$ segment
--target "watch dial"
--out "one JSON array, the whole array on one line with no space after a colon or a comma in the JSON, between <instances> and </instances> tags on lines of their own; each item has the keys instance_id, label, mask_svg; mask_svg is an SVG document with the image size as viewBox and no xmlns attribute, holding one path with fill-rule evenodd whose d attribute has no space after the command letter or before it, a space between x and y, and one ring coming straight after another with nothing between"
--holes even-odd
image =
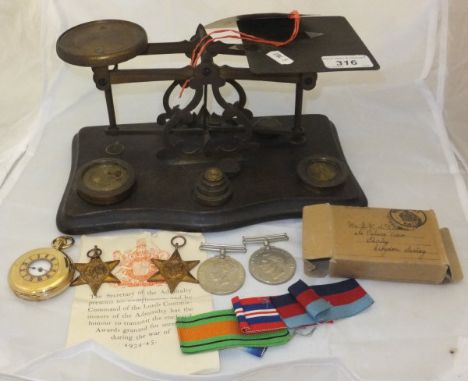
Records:
<instances>
[{"instance_id":1,"label":"watch dial","mask_svg":"<svg viewBox=\"0 0 468 382\"><path fill-rule=\"evenodd\" d=\"M30 275L35 276L43 276L47 274L51 269L53 264L49 261L45 259L38 259L29 264L28 271Z\"/></svg>"},{"instance_id":2,"label":"watch dial","mask_svg":"<svg viewBox=\"0 0 468 382\"><path fill-rule=\"evenodd\" d=\"M74 275L74 266L69 257L64 253L54 247L48 248L40 248L34 249L25 253L15 260L10 269L8 276L8 282L10 287L17 296L24 299L37 301L46 300L59 294L69 287Z\"/></svg>"},{"instance_id":3,"label":"watch dial","mask_svg":"<svg viewBox=\"0 0 468 382\"><path fill-rule=\"evenodd\" d=\"M31 257L24 261L20 268L20 274L22 278L28 281L34 282L38 282L49 278L53 276L57 271L57 262L56 258L47 254L40 254Z\"/></svg>"}]
</instances>

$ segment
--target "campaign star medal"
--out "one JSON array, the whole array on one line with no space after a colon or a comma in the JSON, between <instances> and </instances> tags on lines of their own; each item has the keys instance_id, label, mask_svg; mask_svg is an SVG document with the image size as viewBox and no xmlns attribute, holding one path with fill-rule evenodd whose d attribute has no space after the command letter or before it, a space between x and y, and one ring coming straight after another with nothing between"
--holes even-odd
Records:
<instances>
[{"instance_id":1,"label":"campaign star medal","mask_svg":"<svg viewBox=\"0 0 468 382\"><path fill-rule=\"evenodd\" d=\"M200 260L188 261L183 261L178 250L186 244L186 239L182 236L176 236L171 239L171 244L174 246L175 250L168 260L150 259L159 270L146 281L150 282L161 281L165 281L168 285L171 294L172 294L180 282L185 282L198 283L198 280L189 272L199 264ZM182 240L182 243L178 243L177 240Z\"/></svg>"},{"instance_id":2,"label":"campaign star medal","mask_svg":"<svg viewBox=\"0 0 468 382\"><path fill-rule=\"evenodd\" d=\"M91 260L87 263L75 263L74 265L80 274L77 278L72 281L71 286L76 286L86 284L90 286L94 296L96 296L99 289L103 283L120 283L119 279L110 272L121 262L118 260L103 262L100 257L103 251L96 246L94 248L88 251L87 255Z\"/></svg>"}]
</instances>

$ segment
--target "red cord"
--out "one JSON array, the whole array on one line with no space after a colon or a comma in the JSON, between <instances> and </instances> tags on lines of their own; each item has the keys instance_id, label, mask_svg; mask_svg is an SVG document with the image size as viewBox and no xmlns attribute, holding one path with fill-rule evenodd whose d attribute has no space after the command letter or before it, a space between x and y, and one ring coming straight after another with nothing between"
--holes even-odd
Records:
<instances>
[{"instance_id":1,"label":"red cord","mask_svg":"<svg viewBox=\"0 0 468 382\"><path fill-rule=\"evenodd\" d=\"M295 10L290 13L288 17L294 20L294 28L289 38L284 41L278 41L265 39L233 29L221 29L210 32L199 41L192 52L190 65L194 68L204 52L210 44L216 41L229 38L235 38L247 41L266 44L278 47L289 44L296 39L299 31L300 21L300 16L299 11ZM187 79L184 83L179 94L179 99L191 80ZM222 33L233 33L231 34L215 37L211 36Z\"/></svg>"}]
</instances>

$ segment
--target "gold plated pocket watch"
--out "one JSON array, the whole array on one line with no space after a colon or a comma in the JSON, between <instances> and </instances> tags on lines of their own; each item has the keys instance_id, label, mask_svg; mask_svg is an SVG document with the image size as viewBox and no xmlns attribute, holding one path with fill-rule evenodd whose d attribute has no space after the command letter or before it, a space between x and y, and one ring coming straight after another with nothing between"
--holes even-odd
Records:
<instances>
[{"instance_id":1,"label":"gold plated pocket watch","mask_svg":"<svg viewBox=\"0 0 468 382\"><path fill-rule=\"evenodd\" d=\"M70 286L74 273L74 267L72 261L62 250L68 248L73 245L74 239L69 236L60 236L52 241L52 247L35 249L25 253L14 262L10 269L8 277L8 281L11 288L17 296L24 299L37 301L49 299L61 293Z\"/></svg>"}]
</instances>

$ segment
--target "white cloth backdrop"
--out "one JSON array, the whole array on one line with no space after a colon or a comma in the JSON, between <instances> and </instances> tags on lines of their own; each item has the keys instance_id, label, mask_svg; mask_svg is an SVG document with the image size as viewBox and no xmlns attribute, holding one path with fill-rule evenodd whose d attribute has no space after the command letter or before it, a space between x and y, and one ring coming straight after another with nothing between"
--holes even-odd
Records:
<instances>
[{"instance_id":1,"label":"white cloth backdrop","mask_svg":"<svg viewBox=\"0 0 468 382\"><path fill-rule=\"evenodd\" d=\"M304 112L326 114L336 124L348 162L369 198L369 206L435 209L441 225L451 229L463 266L468 270L467 199L466 187L454 153L458 150L461 160L467 156L466 108L461 101L468 90L467 79L462 76L468 60L464 19L468 9L465 1L366 0L266 1L164 1L160 0L108 1L84 0L77 2L52 0L15 2L0 0L1 64L0 125L0 291L0 373L16 377L48 379L120 379L169 378L155 370L144 370L117 357L112 352L93 343L85 343L70 349L64 349L72 292L46 302L34 303L19 300L9 291L6 276L11 262L26 250L45 245L59 233L55 225L55 214L68 177L72 136L83 126L105 124L107 120L103 94L94 88L90 69L66 65L55 56L55 42L60 33L76 24L94 19L119 18L136 22L146 28L150 42L181 40L190 37L198 24L241 13L299 10L303 13L346 16L382 66L379 72L333 73L320 75L317 89L305 94ZM287 346L269 350L262 361L235 349L221 352L222 370L212 378L259 379L310 379L467 378L468 330L467 282L438 286L383 282L362 280L362 284L375 300L374 306L358 316L320 327L311 337L295 337ZM118 122L151 121L162 109L160 102L165 84L149 83L116 86L114 91ZM250 109L257 114L290 114L293 109L293 89L290 85L246 83ZM206 235L209 241L238 242L241 235L287 231L292 240L281 246L293 253L299 264L298 277L303 277L301 263L301 220L291 219ZM181 66L187 63L185 57L144 57L122 66ZM270 287L248 278L239 296L283 293L286 286ZM214 300L217 308L227 307L230 299L217 296ZM338 280L305 278L311 284ZM225 63L244 64L237 58L226 58ZM69 252L77 260L77 248ZM240 259L246 266L248 257Z\"/></svg>"}]
</instances>

